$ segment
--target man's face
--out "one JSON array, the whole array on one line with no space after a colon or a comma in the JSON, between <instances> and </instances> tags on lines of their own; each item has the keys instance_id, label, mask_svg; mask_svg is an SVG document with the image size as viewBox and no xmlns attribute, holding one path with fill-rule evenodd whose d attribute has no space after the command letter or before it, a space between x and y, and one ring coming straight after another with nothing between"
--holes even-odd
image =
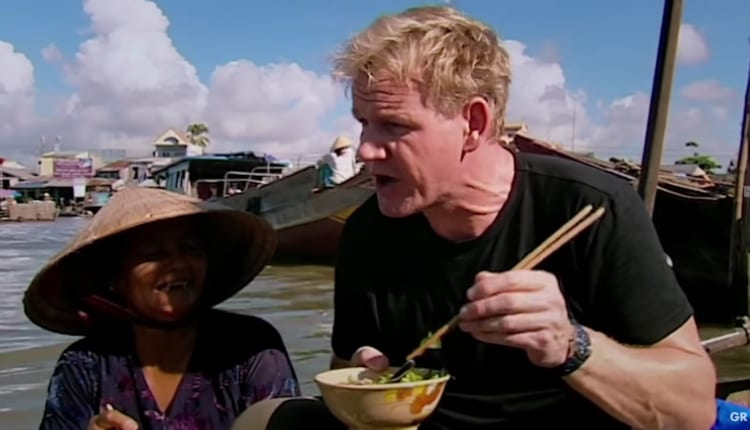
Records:
<instances>
[{"instance_id":1,"label":"man's face","mask_svg":"<svg viewBox=\"0 0 750 430\"><path fill-rule=\"evenodd\" d=\"M467 123L461 114L449 117L444 116L427 104L418 90L387 79L368 82L366 76L354 81L353 90L353 114L362 126L358 154L374 177L376 192L380 209L383 214L390 217L405 217L445 202L458 183L463 147L467 131Z\"/></svg>"}]
</instances>

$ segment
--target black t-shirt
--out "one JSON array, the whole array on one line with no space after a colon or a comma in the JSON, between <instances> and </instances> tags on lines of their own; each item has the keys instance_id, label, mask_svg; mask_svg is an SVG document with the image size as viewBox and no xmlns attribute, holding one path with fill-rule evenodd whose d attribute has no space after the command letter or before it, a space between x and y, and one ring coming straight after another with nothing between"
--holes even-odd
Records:
<instances>
[{"instance_id":1,"label":"black t-shirt","mask_svg":"<svg viewBox=\"0 0 750 430\"><path fill-rule=\"evenodd\" d=\"M570 161L541 155L515 154L516 173L509 199L489 229L478 238L458 244L435 235L423 215L389 219L380 213L375 195L350 216L343 231L335 277L335 307L332 346L335 355L347 360L359 346L369 345L380 349L398 366L428 333L449 321L466 301L465 293L480 270L499 272L508 270L588 204L606 207L606 213L599 221L536 267L556 274L572 315L581 323L626 344L647 345L661 340L692 317L692 309L676 280L644 205L630 184L613 175ZM570 425L580 429L613 429L628 428L602 412L551 371L532 365L523 350L479 342L457 328L443 337L441 350L431 350L416 361L418 366L446 368L453 376L437 409L421 429L509 429L549 423L558 426Z\"/></svg>"}]
</instances>

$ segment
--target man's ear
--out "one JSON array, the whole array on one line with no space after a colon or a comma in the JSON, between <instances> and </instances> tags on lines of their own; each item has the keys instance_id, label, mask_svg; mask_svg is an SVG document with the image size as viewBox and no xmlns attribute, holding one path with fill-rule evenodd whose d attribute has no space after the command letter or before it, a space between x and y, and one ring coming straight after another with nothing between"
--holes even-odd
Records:
<instances>
[{"instance_id":1,"label":"man's ear","mask_svg":"<svg viewBox=\"0 0 750 430\"><path fill-rule=\"evenodd\" d=\"M484 136L491 128L492 113L489 105L486 100L480 97L474 97L467 102L463 110L463 115L466 126L464 134L464 142L463 153L468 153L477 149L481 140L480 137Z\"/></svg>"}]
</instances>

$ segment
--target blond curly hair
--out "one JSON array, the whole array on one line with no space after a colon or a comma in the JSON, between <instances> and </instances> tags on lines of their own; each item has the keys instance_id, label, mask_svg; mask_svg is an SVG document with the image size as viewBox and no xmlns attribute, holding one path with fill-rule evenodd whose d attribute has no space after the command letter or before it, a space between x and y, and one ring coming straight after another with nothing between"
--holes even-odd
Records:
<instances>
[{"instance_id":1,"label":"blond curly hair","mask_svg":"<svg viewBox=\"0 0 750 430\"><path fill-rule=\"evenodd\" d=\"M417 83L421 92L438 111L446 115L456 114L471 97L479 96L487 100L494 112L493 130L497 137L502 136L503 127L511 75L510 58L497 33L488 26L449 7L428 6L408 9L402 13L380 17L367 28L347 41L343 48L334 58L334 77L346 83L349 89L355 79L364 73L371 81L376 73L379 78L386 77L408 85L413 82Z\"/></svg>"}]
</instances>

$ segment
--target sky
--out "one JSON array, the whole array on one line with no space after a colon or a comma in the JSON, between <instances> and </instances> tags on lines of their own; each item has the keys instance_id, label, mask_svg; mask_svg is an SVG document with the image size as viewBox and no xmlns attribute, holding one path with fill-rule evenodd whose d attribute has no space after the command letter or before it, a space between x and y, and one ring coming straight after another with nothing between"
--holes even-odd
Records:
<instances>
[{"instance_id":1,"label":"sky","mask_svg":"<svg viewBox=\"0 0 750 430\"><path fill-rule=\"evenodd\" d=\"M330 79L330 56L349 38L379 16L430 3L401 0L361 1L328 0L324 1L283 0L263 2L176 0L4 0L0 31L0 155L30 164L42 150L49 151L59 137L62 150L124 149L133 155L150 153L150 144L168 127L183 129L189 122L205 122L210 130L212 152L245 150L291 157L324 153L337 134L357 138L360 130L349 114L351 101L344 89ZM639 162L643 144L663 8L662 1L632 0L626 3L595 0L439 0L491 25L500 35L514 65L507 121L528 123L530 135L579 151L590 150L600 157L623 156ZM750 1L722 0L721 7L711 7L710 1L684 1L664 160L665 164L692 152L683 143L694 141L725 164L738 152L743 101L750 57Z\"/></svg>"}]
</instances>

